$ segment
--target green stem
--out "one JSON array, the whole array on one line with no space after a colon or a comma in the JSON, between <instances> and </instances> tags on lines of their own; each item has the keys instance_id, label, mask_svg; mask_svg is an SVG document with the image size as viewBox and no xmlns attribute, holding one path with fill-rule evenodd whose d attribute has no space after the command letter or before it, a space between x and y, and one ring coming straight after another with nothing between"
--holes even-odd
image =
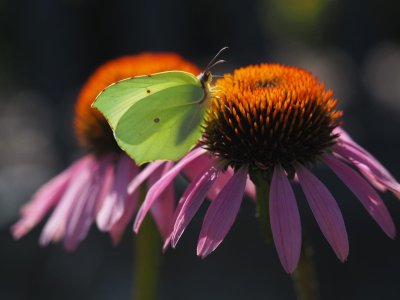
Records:
<instances>
[{"instance_id":1,"label":"green stem","mask_svg":"<svg viewBox=\"0 0 400 300\"><path fill-rule=\"evenodd\" d=\"M313 260L313 255L314 255L312 246L304 242L303 243L303 247L299 263L296 270L292 275L295 286L297 292L298 300L317 300L318 298L317 283L315 273L315 268Z\"/></svg>"},{"instance_id":2,"label":"green stem","mask_svg":"<svg viewBox=\"0 0 400 300\"><path fill-rule=\"evenodd\" d=\"M159 265L161 257L161 247L160 236L156 227L156 225L151 215L149 213L146 217L141 226L140 233L135 237L134 244L134 271L133 300L155 300L157 296L157 289ZM145 195L145 191L142 187L142 200Z\"/></svg>"},{"instance_id":3,"label":"green stem","mask_svg":"<svg viewBox=\"0 0 400 300\"><path fill-rule=\"evenodd\" d=\"M251 177L256 187L256 216L258 220L261 232L267 243L271 243L272 239L272 235L271 231L269 213L269 198L270 182L270 178L271 178L269 173L258 173Z\"/></svg>"}]
</instances>

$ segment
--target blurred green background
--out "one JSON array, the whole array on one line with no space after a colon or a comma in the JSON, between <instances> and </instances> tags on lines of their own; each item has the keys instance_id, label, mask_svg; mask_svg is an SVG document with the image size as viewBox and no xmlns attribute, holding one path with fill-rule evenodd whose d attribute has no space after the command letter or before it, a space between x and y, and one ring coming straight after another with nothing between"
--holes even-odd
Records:
<instances>
[{"instance_id":1,"label":"blurred green background","mask_svg":"<svg viewBox=\"0 0 400 300\"><path fill-rule=\"evenodd\" d=\"M231 48L223 56L229 62L213 71L220 75L237 67L264 62L276 62L295 65L311 70L334 91L344 111L345 127L355 139L377 156L399 180L400 174L400 24L398 1L271 0L245 1L240 0L204 1L162 0L130 1L60 0L14 1L0 0L0 299L86 299L129 299L132 287L132 231L127 231L120 246L113 248L107 236L93 229L75 253L65 253L61 245L40 248L37 242L41 226L20 241L14 242L9 232L10 225L17 220L19 207L28 200L37 187L64 168L82 153L74 139L72 124L74 103L80 88L92 71L108 59L144 51L175 51L203 67L223 45ZM291 278L283 271L273 247L262 242L254 215L254 205L249 201L245 201L234 226L217 251L204 260L195 256L195 247L204 211L200 211L175 251L168 251L161 266L160 299L295 299ZM399 299L400 240L391 241L384 235L351 193L325 168L317 172L336 197L343 212L350 238L350 254L347 264L340 263L321 234L302 195L298 193L303 227L314 244L317 274L320 280L321 299ZM384 198L400 230L400 203L392 196L384 193Z\"/></svg>"}]
</instances>

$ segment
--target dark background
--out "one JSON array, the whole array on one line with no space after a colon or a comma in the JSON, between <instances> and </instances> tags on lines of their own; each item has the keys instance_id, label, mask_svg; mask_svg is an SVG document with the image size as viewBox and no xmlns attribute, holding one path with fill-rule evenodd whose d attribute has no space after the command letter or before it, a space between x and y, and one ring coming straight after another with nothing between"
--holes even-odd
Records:
<instances>
[{"instance_id":1,"label":"dark background","mask_svg":"<svg viewBox=\"0 0 400 300\"><path fill-rule=\"evenodd\" d=\"M64 168L82 153L78 148L73 135L72 124L74 101L81 86L92 71L103 62L121 55L149 51L176 51L202 67L223 45L231 48L223 56L229 63L214 70L220 74L238 67L261 62L277 62L296 65L311 70L334 91L344 111L345 129L384 163L396 178L400 178L400 117L400 22L398 1L340 1L328 0L190 1L186 0L106 1L62 0L12 1L0 0L0 299L129 299L132 288L132 231L127 231L119 247L113 248L107 236L94 229L75 253L65 253L60 244L41 249L37 242L42 225L20 241L13 241L8 229L18 218L18 209L42 183ZM283 271L273 247L262 242L254 215L254 205L249 201L245 201L234 226L218 250L203 261L195 255L197 237L204 214L204 207L187 231L176 251L168 251L162 264L159 299L295 299L290 276ZM301 193L297 190L303 227L315 247L316 270L320 281L321 299L399 299L400 241L387 238L354 197L326 168L320 168L317 173L332 191L342 209L349 234L350 252L348 262L341 264L321 234ZM399 230L400 226L400 202L387 193L383 195Z\"/></svg>"}]
</instances>

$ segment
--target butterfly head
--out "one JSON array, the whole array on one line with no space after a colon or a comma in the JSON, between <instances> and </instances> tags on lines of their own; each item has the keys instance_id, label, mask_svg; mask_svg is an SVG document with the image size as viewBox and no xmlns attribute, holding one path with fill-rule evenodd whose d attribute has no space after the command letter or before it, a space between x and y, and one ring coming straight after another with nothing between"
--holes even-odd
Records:
<instances>
[{"instance_id":1,"label":"butterfly head","mask_svg":"<svg viewBox=\"0 0 400 300\"><path fill-rule=\"evenodd\" d=\"M207 86L211 84L212 80L212 75L210 71L208 70L205 71L199 74L198 78L203 86Z\"/></svg>"},{"instance_id":2,"label":"butterfly head","mask_svg":"<svg viewBox=\"0 0 400 300\"><path fill-rule=\"evenodd\" d=\"M207 87L211 84L212 80L212 75L210 71L213 67L221 63L223 63L226 61L224 60L220 60L216 61L217 57L224 51L228 49L228 47L223 47L214 57L209 63L205 69L198 77L199 80L201 81L202 85Z\"/></svg>"}]
</instances>

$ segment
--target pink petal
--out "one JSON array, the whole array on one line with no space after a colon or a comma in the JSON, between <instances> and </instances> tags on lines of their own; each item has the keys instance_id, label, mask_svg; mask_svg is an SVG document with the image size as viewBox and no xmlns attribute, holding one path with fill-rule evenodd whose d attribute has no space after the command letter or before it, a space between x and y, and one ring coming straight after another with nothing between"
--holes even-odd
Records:
<instances>
[{"instance_id":1,"label":"pink petal","mask_svg":"<svg viewBox=\"0 0 400 300\"><path fill-rule=\"evenodd\" d=\"M218 196L225 186L227 184L234 174L233 168L229 167L223 172L219 173L214 184L212 186L208 192L207 196L208 196L210 200L215 200Z\"/></svg>"},{"instance_id":2,"label":"pink petal","mask_svg":"<svg viewBox=\"0 0 400 300\"><path fill-rule=\"evenodd\" d=\"M247 167L241 167L231 178L217 197L211 204L207 211L206 215L204 219L197 248L197 254L203 258L216 249L223 240L233 224L239 210L242 200L247 178Z\"/></svg>"},{"instance_id":3,"label":"pink petal","mask_svg":"<svg viewBox=\"0 0 400 300\"><path fill-rule=\"evenodd\" d=\"M203 154L205 155L200 156L194 160L186 167L182 171L184 175L190 182L195 179L198 174L203 170L203 166L207 165L216 160L216 159L207 154ZM220 174L217 179L208 192L207 196L211 201L214 200L225 185L232 176L233 174L233 169L230 167L228 167L227 170ZM248 179L245 190L245 193L253 200L255 200L255 187L251 180Z\"/></svg>"},{"instance_id":4,"label":"pink petal","mask_svg":"<svg viewBox=\"0 0 400 300\"><path fill-rule=\"evenodd\" d=\"M339 208L335 200L324 184L317 179L309 170L304 167L300 166L296 170L300 184L307 199L315 218L319 225L320 229L340 260L345 261L348 255L349 249L348 238L343 218Z\"/></svg>"},{"instance_id":5,"label":"pink petal","mask_svg":"<svg viewBox=\"0 0 400 300\"><path fill-rule=\"evenodd\" d=\"M379 161L363 148L359 145L354 142L353 143L343 142L338 142L333 148L334 152L336 152L340 155L349 160L353 160L357 162L357 163L361 163L369 167L371 171L383 178L387 180L394 180L393 176L389 172Z\"/></svg>"},{"instance_id":6,"label":"pink petal","mask_svg":"<svg viewBox=\"0 0 400 300\"><path fill-rule=\"evenodd\" d=\"M41 221L45 214L59 202L71 179L80 168L87 161L89 156L85 156L77 161L67 169L55 177L45 184L33 195L32 200L21 209L21 219L10 228L15 239L18 239L25 235L35 226Z\"/></svg>"},{"instance_id":7,"label":"pink petal","mask_svg":"<svg viewBox=\"0 0 400 300\"><path fill-rule=\"evenodd\" d=\"M150 163L136 176L133 179L129 184L127 189L128 193L129 194L130 194L134 193L145 180L154 172L160 167L165 164L165 161L159 161Z\"/></svg>"},{"instance_id":8,"label":"pink petal","mask_svg":"<svg viewBox=\"0 0 400 300\"><path fill-rule=\"evenodd\" d=\"M209 165L217 159L207 154L200 156L194 160L186 167L182 171L184 175L188 178L189 182L191 182L196 178L204 171L204 167ZM209 190L207 196L210 200L214 200L222 188L233 174L232 172L223 176L221 175Z\"/></svg>"},{"instance_id":9,"label":"pink petal","mask_svg":"<svg viewBox=\"0 0 400 300\"><path fill-rule=\"evenodd\" d=\"M158 201L155 201L151 208L151 212L163 239L163 240L167 239L171 229L172 225L174 209L175 199L175 192L174 185L170 184L164 191L160 196ZM151 186L157 181L167 172L172 168L173 164L174 163L170 162L165 165L164 169L158 172L154 172L150 177L148 182L148 186Z\"/></svg>"},{"instance_id":10,"label":"pink petal","mask_svg":"<svg viewBox=\"0 0 400 300\"><path fill-rule=\"evenodd\" d=\"M67 221L64 242L65 249L69 251L75 250L81 241L86 237L95 218L98 207L98 203L103 201L104 196L106 195L105 190L109 190L111 182L108 175L112 166L112 156L106 156L104 157L98 157L94 160L90 170L91 175L86 185L77 196L77 200L73 208Z\"/></svg>"},{"instance_id":11,"label":"pink petal","mask_svg":"<svg viewBox=\"0 0 400 300\"><path fill-rule=\"evenodd\" d=\"M339 140L345 142L351 143L355 143L354 141L347 132L340 127L337 127L333 130L333 134L338 135L339 135L338 141Z\"/></svg>"},{"instance_id":12,"label":"pink petal","mask_svg":"<svg viewBox=\"0 0 400 300\"><path fill-rule=\"evenodd\" d=\"M200 172L204 169L204 166L209 164L216 159L212 157L208 154L205 154L200 156L193 160L190 164L183 168L182 172L185 177L190 181L191 181L198 176Z\"/></svg>"},{"instance_id":13,"label":"pink petal","mask_svg":"<svg viewBox=\"0 0 400 300\"><path fill-rule=\"evenodd\" d=\"M210 165L209 163L196 178L192 180L190 184L185 191L184 195L182 196L182 200L184 203L176 219L172 236L172 246L175 247L177 243L184 231L203 202L209 190L218 177L221 168L217 166L213 160Z\"/></svg>"},{"instance_id":14,"label":"pink petal","mask_svg":"<svg viewBox=\"0 0 400 300\"><path fill-rule=\"evenodd\" d=\"M150 209L154 202L158 199L161 194L172 182L182 169L190 163L199 156L205 154L206 150L201 148L197 148L193 150L183 158L158 181L150 188L144 201L139 210L134 223L134 232L138 233L140 226L144 219L147 213Z\"/></svg>"},{"instance_id":15,"label":"pink petal","mask_svg":"<svg viewBox=\"0 0 400 300\"><path fill-rule=\"evenodd\" d=\"M366 178L378 189L382 191L388 189L392 191L396 197L400 199L400 185L383 165L371 154L366 150L356 143L348 138L347 138L333 146L332 150L333 150L335 154L338 154L346 160L351 163L355 165Z\"/></svg>"},{"instance_id":16,"label":"pink petal","mask_svg":"<svg viewBox=\"0 0 400 300\"><path fill-rule=\"evenodd\" d=\"M184 199L182 197L178 203L177 207L175 210L173 217L172 224L176 224L176 220L182 209L184 203L185 203ZM168 237L165 239L163 247L163 251L164 253L167 249L171 241L173 232L173 227L172 225L169 231Z\"/></svg>"},{"instance_id":17,"label":"pink petal","mask_svg":"<svg viewBox=\"0 0 400 300\"><path fill-rule=\"evenodd\" d=\"M139 199L140 190L136 189L133 193L128 196L127 202L125 207L124 212L120 219L110 228L109 232L112 239L114 245L117 245L119 242L126 227L131 220L133 216L137 203Z\"/></svg>"},{"instance_id":18,"label":"pink petal","mask_svg":"<svg viewBox=\"0 0 400 300\"><path fill-rule=\"evenodd\" d=\"M209 191L207 195L210 200L214 200L218 195L222 189L233 175L234 173L233 169L229 166L225 171L220 173L216 181L213 185ZM256 197L256 191L254 183L248 178L246 184L245 191L246 195L250 197L251 200L255 201Z\"/></svg>"},{"instance_id":19,"label":"pink petal","mask_svg":"<svg viewBox=\"0 0 400 300\"><path fill-rule=\"evenodd\" d=\"M128 200L127 188L128 184L137 173L138 173L139 169L130 158L126 155L121 155L116 168L114 181L112 186L105 198L99 211L96 217L96 221L99 229L103 231L107 231L120 219L124 212L127 200Z\"/></svg>"},{"instance_id":20,"label":"pink petal","mask_svg":"<svg viewBox=\"0 0 400 300\"><path fill-rule=\"evenodd\" d=\"M102 188L98 197L99 198L97 202L95 213L95 215L97 215L104 203L105 199L112 187L114 182L114 174L115 172L114 159L113 155L108 155L106 156L101 158L97 157L98 160L101 160L102 167L101 169L103 173L102 176Z\"/></svg>"},{"instance_id":21,"label":"pink petal","mask_svg":"<svg viewBox=\"0 0 400 300\"><path fill-rule=\"evenodd\" d=\"M362 204L372 217L389 237L394 238L396 233L395 227L391 217L383 201L372 187L356 172L345 164L336 159L330 155L325 155L323 159L324 161L343 182L359 199Z\"/></svg>"},{"instance_id":22,"label":"pink petal","mask_svg":"<svg viewBox=\"0 0 400 300\"><path fill-rule=\"evenodd\" d=\"M66 250L71 251L75 250L79 244L86 236L88 232L90 227L94 220L94 214L96 206L96 201L100 192L101 188L100 179L98 174L94 174L91 181L87 183L87 185L81 189L78 195L76 195L76 200L73 207L70 212L69 216L66 223L66 227L64 239L64 246Z\"/></svg>"},{"instance_id":23,"label":"pink petal","mask_svg":"<svg viewBox=\"0 0 400 300\"><path fill-rule=\"evenodd\" d=\"M291 273L296 269L301 251L301 226L300 217L294 193L284 170L279 166L275 166L271 183L269 205L271 226L274 242L281 262L286 272Z\"/></svg>"},{"instance_id":24,"label":"pink petal","mask_svg":"<svg viewBox=\"0 0 400 300\"><path fill-rule=\"evenodd\" d=\"M81 194L87 189L87 186L91 178L91 173L95 158L94 159L91 155L87 160L83 161L76 175L70 183L56 208L47 222L43 230L39 241L42 246L48 245L52 241L59 241L64 235L67 222Z\"/></svg>"}]
</instances>

